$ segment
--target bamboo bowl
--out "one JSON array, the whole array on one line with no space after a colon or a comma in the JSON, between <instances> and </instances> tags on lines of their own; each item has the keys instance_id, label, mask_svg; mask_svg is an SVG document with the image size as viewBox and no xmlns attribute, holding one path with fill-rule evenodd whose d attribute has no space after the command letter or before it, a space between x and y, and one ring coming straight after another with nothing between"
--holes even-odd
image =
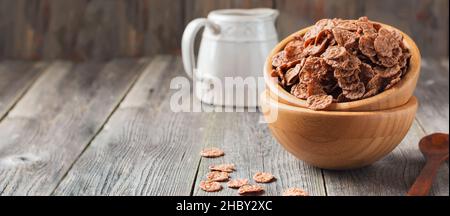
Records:
<instances>
[{"instance_id":1,"label":"bamboo bowl","mask_svg":"<svg viewBox=\"0 0 450 216\"><path fill-rule=\"evenodd\" d=\"M401 81L391 88L377 95L364 99L350 102L340 103L333 103L326 110L345 111L371 111L382 110L396 107L407 103L412 96L416 86L419 77L421 60L420 52L413 40L408 35L397 29L388 25L380 23L384 27L397 30L404 36L404 42L411 52L411 56L408 71ZM276 45L267 58L264 68L264 77L266 88L273 92L275 97L280 101L287 104L299 107L307 107L306 101L295 97L285 90L280 86L276 77L271 77L272 63L272 57L284 48L287 43L293 40L295 35L302 35L306 33L310 27L301 30L289 36Z\"/></svg>"},{"instance_id":2,"label":"bamboo bowl","mask_svg":"<svg viewBox=\"0 0 450 216\"><path fill-rule=\"evenodd\" d=\"M285 149L299 159L318 167L328 169L348 169L362 167L371 164L391 152L401 141L407 133L413 122L418 104L414 96L405 104L395 108L378 111L350 112L338 111L314 111L307 108L298 107L281 103L270 96L267 90L261 94L260 101L261 109L272 134Z\"/></svg>"}]
</instances>

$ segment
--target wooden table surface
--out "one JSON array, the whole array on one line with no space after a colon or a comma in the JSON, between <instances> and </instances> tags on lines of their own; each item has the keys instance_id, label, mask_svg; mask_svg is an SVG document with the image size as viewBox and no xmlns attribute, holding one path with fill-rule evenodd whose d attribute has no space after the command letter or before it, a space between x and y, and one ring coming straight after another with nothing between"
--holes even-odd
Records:
<instances>
[{"instance_id":1,"label":"wooden table surface","mask_svg":"<svg viewBox=\"0 0 450 216\"><path fill-rule=\"evenodd\" d=\"M301 187L312 195L404 195L425 163L417 147L418 140L426 134L439 131L449 133L449 59L424 59L420 80L415 94L419 99L420 104L416 119L407 136L395 150L383 159L368 167L349 171L331 171L314 168L290 155L274 140L265 124L258 123L261 116L259 112L172 112L170 108L170 97L176 91L169 88L172 77L184 75L180 58L172 56L159 56L149 59L117 59L105 63L95 62L75 63L63 61L41 62L0 61L0 195L237 195L237 191L226 188L219 193L205 193L199 189L198 184L206 176L208 164L228 162L237 164L237 170L231 176L249 178L257 171L272 172L278 180L266 185L266 195L280 195L283 190L289 187ZM432 190L433 195L449 195L449 166L447 161L440 169ZM226 154L223 158L207 159L199 157L200 149L209 146L224 148Z\"/></svg>"}]
</instances>

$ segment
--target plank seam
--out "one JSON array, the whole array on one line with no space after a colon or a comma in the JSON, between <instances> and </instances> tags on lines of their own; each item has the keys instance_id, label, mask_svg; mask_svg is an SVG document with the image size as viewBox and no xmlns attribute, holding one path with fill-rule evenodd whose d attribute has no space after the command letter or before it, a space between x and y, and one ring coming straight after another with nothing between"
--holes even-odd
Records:
<instances>
[{"instance_id":1,"label":"plank seam","mask_svg":"<svg viewBox=\"0 0 450 216\"><path fill-rule=\"evenodd\" d=\"M131 83L124 93L120 99L120 100L109 114L103 123L93 136L89 141L88 143L82 150L78 155L75 160L74 159L67 170L58 182L55 187L51 192L50 195L54 195L54 194L59 187L62 182L64 181L68 174L79 159L85 152L90 146L104 128L104 127L110 120L110 119L113 115L119 108L121 104L128 95L131 90L136 83L141 77L145 68L146 68L150 65L151 61L149 61L144 64L140 66L139 65L137 70L139 74L131 82ZM140 64L138 59L136 64Z\"/></svg>"},{"instance_id":2,"label":"plank seam","mask_svg":"<svg viewBox=\"0 0 450 216\"><path fill-rule=\"evenodd\" d=\"M4 116L0 116L0 122L1 122L9 115L10 111L14 109L19 101L21 101L21 100L35 84L38 79L45 73L49 70L48 69L53 63L47 65L43 68L37 71L41 71L43 72L38 72L39 74L31 80L30 84L24 88L23 92L17 96L14 100L12 104L6 111L3 115ZM36 63L28 70L33 70L33 67L40 63Z\"/></svg>"},{"instance_id":3,"label":"plank seam","mask_svg":"<svg viewBox=\"0 0 450 216\"><path fill-rule=\"evenodd\" d=\"M197 181L198 176L199 172L202 159L200 156L200 159L198 161L197 167L193 181L191 188L190 195L191 196L193 196L195 187L195 184Z\"/></svg>"},{"instance_id":4,"label":"plank seam","mask_svg":"<svg viewBox=\"0 0 450 216\"><path fill-rule=\"evenodd\" d=\"M415 118L414 118L417 123L418 126L421 132L425 135L427 135L427 132L424 127L420 121L417 117L416 115Z\"/></svg>"},{"instance_id":5,"label":"plank seam","mask_svg":"<svg viewBox=\"0 0 450 216\"><path fill-rule=\"evenodd\" d=\"M326 183L324 171L325 170L321 169L321 173L323 186L324 188L325 196L329 196L328 195Z\"/></svg>"}]
</instances>

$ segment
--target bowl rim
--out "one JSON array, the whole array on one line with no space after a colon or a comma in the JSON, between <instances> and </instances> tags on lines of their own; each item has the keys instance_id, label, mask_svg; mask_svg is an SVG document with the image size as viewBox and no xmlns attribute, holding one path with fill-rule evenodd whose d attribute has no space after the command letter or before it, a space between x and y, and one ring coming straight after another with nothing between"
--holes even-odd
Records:
<instances>
[{"instance_id":1,"label":"bowl rim","mask_svg":"<svg viewBox=\"0 0 450 216\"><path fill-rule=\"evenodd\" d=\"M404 77L395 85L391 88L371 97L359 100L348 102L339 103L333 102L331 106L326 110L331 111L343 111L360 107L370 104L375 103L382 98L387 97L391 95L408 84L409 82L413 82L415 77L419 75L421 62L421 54L415 42L404 32L392 26L382 23L374 21L370 21L379 24L384 27L396 30L402 34L405 45L410 51L411 57L409 61L409 67ZM284 48L288 42L292 41L296 35L302 35L306 33L314 25L312 25L291 34L278 43L272 50L266 59L264 67L264 80L267 88L272 92L285 101L298 107L307 107L306 100L295 97L279 85L278 77L271 77L272 65L272 57Z\"/></svg>"},{"instance_id":2,"label":"bowl rim","mask_svg":"<svg viewBox=\"0 0 450 216\"><path fill-rule=\"evenodd\" d=\"M308 108L295 106L287 104L281 102L276 100L268 94L272 93L265 89L260 96L260 107L264 104L269 107L270 107L270 111L275 110L281 110L293 113L308 115L322 116L324 117L328 116L333 117L344 117L367 116L371 116L383 114L393 114L409 109L417 109L418 105L418 101L416 97L412 96L408 101L408 102L400 106L395 107L387 109L372 111L350 111L328 110L312 110ZM263 113L265 112L264 108L260 108Z\"/></svg>"}]
</instances>

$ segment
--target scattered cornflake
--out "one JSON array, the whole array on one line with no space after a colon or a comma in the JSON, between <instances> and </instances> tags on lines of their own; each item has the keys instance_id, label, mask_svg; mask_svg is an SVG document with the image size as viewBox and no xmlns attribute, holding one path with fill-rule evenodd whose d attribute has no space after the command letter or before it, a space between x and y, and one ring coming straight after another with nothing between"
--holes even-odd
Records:
<instances>
[{"instance_id":1,"label":"scattered cornflake","mask_svg":"<svg viewBox=\"0 0 450 216\"><path fill-rule=\"evenodd\" d=\"M249 180L247 179L231 179L227 184L228 187L231 188L239 188L243 186L248 184L249 182Z\"/></svg>"},{"instance_id":2,"label":"scattered cornflake","mask_svg":"<svg viewBox=\"0 0 450 216\"><path fill-rule=\"evenodd\" d=\"M213 181L219 182L228 181L229 179L229 174L226 172L214 171L207 173L207 178L208 180Z\"/></svg>"},{"instance_id":3,"label":"scattered cornflake","mask_svg":"<svg viewBox=\"0 0 450 216\"><path fill-rule=\"evenodd\" d=\"M255 194L264 192L264 187L263 187L260 185L243 185L238 189L238 193L241 195L248 194Z\"/></svg>"},{"instance_id":4,"label":"scattered cornflake","mask_svg":"<svg viewBox=\"0 0 450 216\"><path fill-rule=\"evenodd\" d=\"M201 181L200 184L200 188L205 191L208 192L216 192L222 190L222 187L220 183L213 181Z\"/></svg>"},{"instance_id":5,"label":"scattered cornflake","mask_svg":"<svg viewBox=\"0 0 450 216\"><path fill-rule=\"evenodd\" d=\"M211 148L206 148L201 151L200 154L200 155L204 157L211 158L219 157L224 155L224 151L218 148L214 147L209 147Z\"/></svg>"},{"instance_id":6,"label":"scattered cornflake","mask_svg":"<svg viewBox=\"0 0 450 216\"><path fill-rule=\"evenodd\" d=\"M210 165L209 168L211 171L216 171L227 172L229 173L235 171L236 169L234 164L230 163L231 164L224 164L214 165Z\"/></svg>"},{"instance_id":7,"label":"scattered cornflake","mask_svg":"<svg viewBox=\"0 0 450 216\"><path fill-rule=\"evenodd\" d=\"M260 183L268 183L274 180L275 178L272 174L265 172L258 172L253 176L253 180L254 178L255 182Z\"/></svg>"},{"instance_id":8,"label":"scattered cornflake","mask_svg":"<svg viewBox=\"0 0 450 216\"><path fill-rule=\"evenodd\" d=\"M308 193L301 189L297 188L290 188L286 190L285 190L282 195L285 196L308 196Z\"/></svg>"}]
</instances>

